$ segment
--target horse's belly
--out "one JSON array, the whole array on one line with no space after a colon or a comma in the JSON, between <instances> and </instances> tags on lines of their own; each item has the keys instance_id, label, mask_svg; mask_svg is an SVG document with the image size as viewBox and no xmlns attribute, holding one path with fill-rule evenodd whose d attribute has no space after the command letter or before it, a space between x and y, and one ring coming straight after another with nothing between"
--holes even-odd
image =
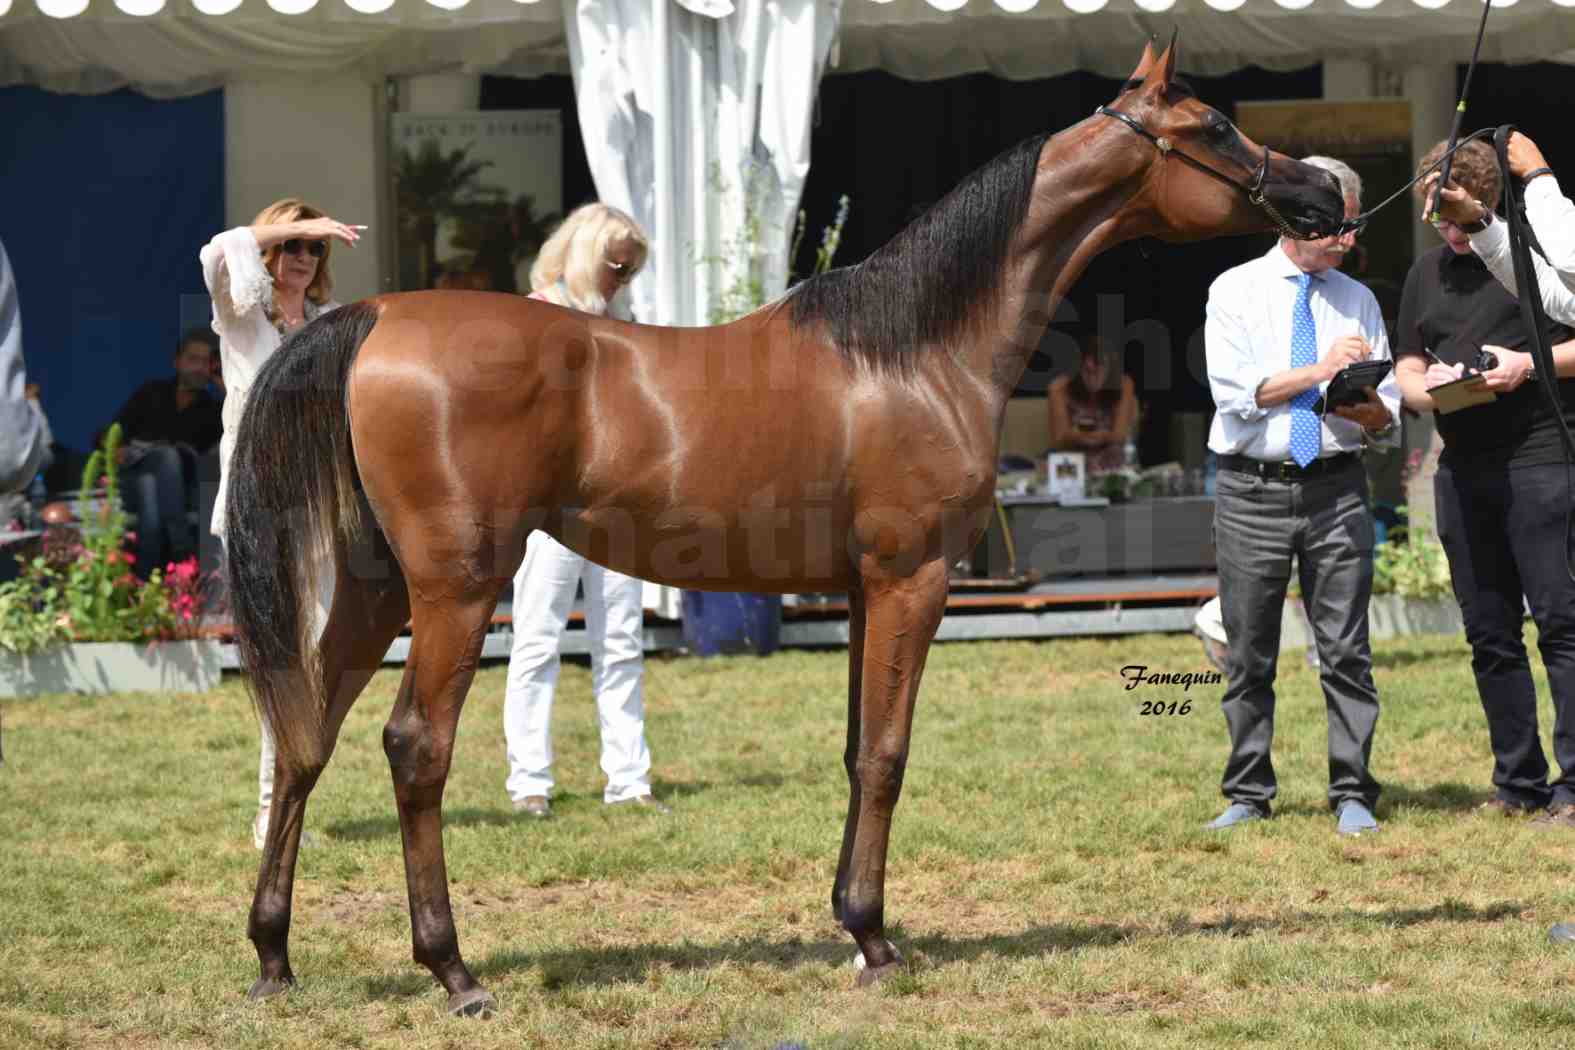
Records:
<instances>
[{"instance_id":1,"label":"horse's belly","mask_svg":"<svg viewBox=\"0 0 1575 1050\"><path fill-rule=\"evenodd\" d=\"M845 590L853 578L847 546L849 532L847 515L829 506L791 509L764 507L724 512L699 509L669 510L646 520L614 508L602 508L566 516L558 539L571 549L600 564L651 582L697 590L738 590L782 593Z\"/></svg>"},{"instance_id":2,"label":"horse's belly","mask_svg":"<svg viewBox=\"0 0 1575 1050\"><path fill-rule=\"evenodd\" d=\"M918 508L874 506L856 509L841 500L818 505L780 506L768 504L722 511L694 508L672 509L648 515L606 506L564 515L558 540L591 560L651 582L700 590L790 592L845 591L858 573L875 571L897 576L908 576L924 563L938 559L953 561L971 548L982 531L985 509L935 504Z\"/></svg>"}]
</instances>

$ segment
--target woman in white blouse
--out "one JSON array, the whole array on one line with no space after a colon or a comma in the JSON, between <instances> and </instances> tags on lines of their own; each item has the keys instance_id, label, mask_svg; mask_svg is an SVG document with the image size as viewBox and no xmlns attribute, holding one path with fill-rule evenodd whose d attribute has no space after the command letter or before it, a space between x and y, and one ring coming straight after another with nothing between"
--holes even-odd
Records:
<instances>
[{"instance_id":1,"label":"woman in white blouse","mask_svg":"<svg viewBox=\"0 0 1575 1050\"><path fill-rule=\"evenodd\" d=\"M230 460L249 388L261 366L291 332L338 305L329 298L332 287L330 267L331 243L336 239L352 246L366 227L343 224L299 199L285 198L263 209L249 227L238 227L216 235L199 253L213 308L212 328L219 335L225 400L222 413L223 431L219 446L220 486L211 521L212 532L223 539ZM274 756L273 740L263 725L259 766L259 811L253 823L254 846L263 848L271 806Z\"/></svg>"}]
</instances>

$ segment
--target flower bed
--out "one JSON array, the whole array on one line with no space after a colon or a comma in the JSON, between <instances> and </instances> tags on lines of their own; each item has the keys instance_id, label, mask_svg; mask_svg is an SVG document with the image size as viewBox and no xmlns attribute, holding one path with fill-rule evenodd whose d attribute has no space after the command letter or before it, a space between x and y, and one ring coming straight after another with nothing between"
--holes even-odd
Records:
<instances>
[{"instance_id":1,"label":"flower bed","mask_svg":"<svg viewBox=\"0 0 1575 1050\"><path fill-rule=\"evenodd\" d=\"M119 496L117 456L121 434L118 425L111 427L100 450L94 452L84 471L80 492L90 494L101 488L103 498L79 500L76 524L47 526L41 552L27 561L17 579L0 585L0 695L53 691L113 691L143 688L210 688L218 679L218 643L198 640L203 584L195 557L151 571L145 581L134 574L135 557L124 549L129 535ZM199 675L156 669L163 662L178 668L212 669ZM132 655L107 655L104 643L117 643ZM131 669L150 667L152 673L130 674ZM97 645L91 652L67 651Z\"/></svg>"}]
</instances>

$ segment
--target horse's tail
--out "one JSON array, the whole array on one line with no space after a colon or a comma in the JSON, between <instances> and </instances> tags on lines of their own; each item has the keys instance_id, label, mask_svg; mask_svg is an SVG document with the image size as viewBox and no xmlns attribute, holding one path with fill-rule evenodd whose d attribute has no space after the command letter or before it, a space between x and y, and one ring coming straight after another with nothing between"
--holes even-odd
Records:
<instances>
[{"instance_id":1,"label":"horse's tail","mask_svg":"<svg viewBox=\"0 0 1575 1050\"><path fill-rule=\"evenodd\" d=\"M347 403L348 376L357 351L380 317L380 306L368 300L335 310L302 328L264 364L251 387L229 470L226 523L229 589L238 653L261 717L273 734L280 762L302 771L326 757L322 742L327 689L316 639L315 605L361 527Z\"/></svg>"}]
</instances>

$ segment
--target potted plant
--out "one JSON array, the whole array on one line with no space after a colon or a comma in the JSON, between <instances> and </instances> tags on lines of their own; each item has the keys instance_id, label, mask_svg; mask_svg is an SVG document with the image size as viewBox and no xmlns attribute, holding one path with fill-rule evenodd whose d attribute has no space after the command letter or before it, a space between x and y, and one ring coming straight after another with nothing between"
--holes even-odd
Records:
<instances>
[{"instance_id":1,"label":"potted plant","mask_svg":"<svg viewBox=\"0 0 1575 1050\"><path fill-rule=\"evenodd\" d=\"M1454 599L1447 558L1439 541L1422 529L1397 529L1389 541L1375 547L1373 587L1369 607L1369 635L1376 639L1422 633L1451 634L1463 631L1462 616ZM1312 645L1312 638L1298 581L1293 577L1287 596L1287 614L1282 622L1281 650ZM1405 508L1399 508L1400 517L1405 518Z\"/></svg>"},{"instance_id":2,"label":"potted plant","mask_svg":"<svg viewBox=\"0 0 1575 1050\"><path fill-rule=\"evenodd\" d=\"M0 697L60 692L205 691L217 684L220 672L218 642L198 637L203 584L194 558L153 570L144 581L133 574L134 556L123 549L128 536L126 516L120 505L117 461L121 435L119 425L110 427L101 449L94 452L84 470L76 526L51 525L46 531L41 550L22 567L19 578L0 585Z\"/></svg>"},{"instance_id":3,"label":"potted plant","mask_svg":"<svg viewBox=\"0 0 1575 1050\"><path fill-rule=\"evenodd\" d=\"M1425 530L1407 528L1397 537L1379 546L1375 554L1373 596L1369 608L1371 636L1380 638L1416 633L1457 633L1463 631L1463 621L1454 595L1447 558L1440 542Z\"/></svg>"}]
</instances>

